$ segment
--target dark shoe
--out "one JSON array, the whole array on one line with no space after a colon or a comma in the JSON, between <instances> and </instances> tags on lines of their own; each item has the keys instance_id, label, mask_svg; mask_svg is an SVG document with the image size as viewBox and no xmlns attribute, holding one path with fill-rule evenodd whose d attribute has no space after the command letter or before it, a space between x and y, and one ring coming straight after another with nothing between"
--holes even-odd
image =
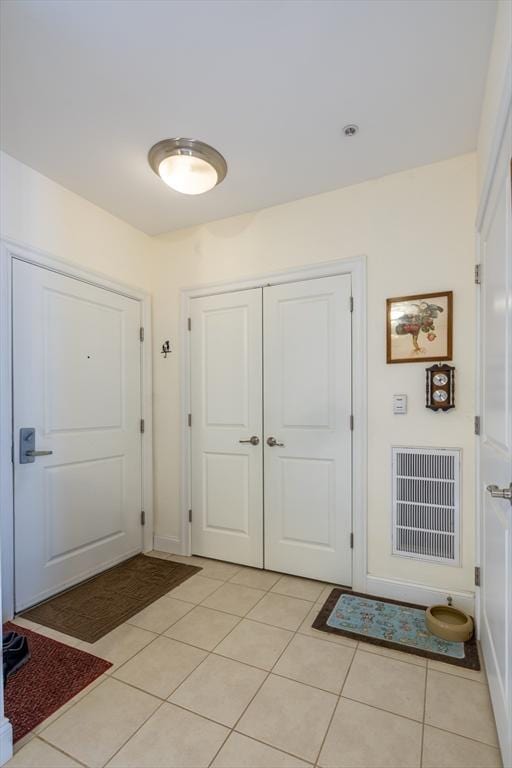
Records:
<instances>
[{"instance_id":1,"label":"dark shoe","mask_svg":"<svg viewBox=\"0 0 512 768\"><path fill-rule=\"evenodd\" d=\"M3 666L4 686L7 681L8 677L18 671L23 665L29 661L31 657L27 639L25 636L18 636L11 644L9 647L4 650L3 657Z\"/></svg>"},{"instance_id":2,"label":"dark shoe","mask_svg":"<svg viewBox=\"0 0 512 768\"><path fill-rule=\"evenodd\" d=\"M15 632L14 631L10 631L10 632L3 634L2 643L3 650L6 650L19 635Z\"/></svg>"}]
</instances>

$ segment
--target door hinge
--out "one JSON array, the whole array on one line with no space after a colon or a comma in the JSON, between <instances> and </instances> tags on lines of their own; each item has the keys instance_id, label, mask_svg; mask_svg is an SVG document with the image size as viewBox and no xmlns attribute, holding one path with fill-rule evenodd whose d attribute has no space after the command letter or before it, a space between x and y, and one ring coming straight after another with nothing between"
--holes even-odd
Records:
<instances>
[{"instance_id":1,"label":"door hinge","mask_svg":"<svg viewBox=\"0 0 512 768\"><path fill-rule=\"evenodd\" d=\"M474 268L474 280L475 284L480 285L482 281L482 265L480 264L476 264Z\"/></svg>"},{"instance_id":2,"label":"door hinge","mask_svg":"<svg viewBox=\"0 0 512 768\"><path fill-rule=\"evenodd\" d=\"M140 327L139 332L139 338L142 343L144 340L145 335L144 331L144 327Z\"/></svg>"},{"instance_id":3,"label":"door hinge","mask_svg":"<svg viewBox=\"0 0 512 768\"><path fill-rule=\"evenodd\" d=\"M188 415L188 426L191 427L192 425L192 415L190 412Z\"/></svg>"},{"instance_id":4,"label":"door hinge","mask_svg":"<svg viewBox=\"0 0 512 768\"><path fill-rule=\"evenodd\" d=\"M481 421L480 416L475 416L474 421L474 434L476 435L480 435L481 433Z\"/></svg>"},{"instance_id":5,"label":"door hinge","mask_svg":"<svg viewBox=\"0 0 512 768\"><path fill-rule=\"evenodd\" d=\"M349 418L350 430L353 431L354 429L354 417L352 413Z\"/></svg>"},{"instance_id":6,"label":"door hinge","mask_svg":"<svg viewBox=\"0 0 512 768\"><path fill-rule=\"evenodd\" d=\"M352 313L354 309L354 300L353 296L350 296L350 312Z\"/></svg>"},{"instance_id":7,"label":"door hinge","mask_svg":"<svg viewBox=\"0 0 512 768\"><path fill-rule=\"evenodd\" d=\"M474 577L475 586L481 586L481 576L480 567L476 565L475 570L475 579Z\"/></svg>"},{"instance_id":8,"label":"door hinge","mask_svg":"<svg viewBox=\"0 0 512 768\"><path fill-rule=\"evenodd\" d=\"M189 523L193 522L192 521L192 509L189 509L188 515Z\"/></svg>"},{"instance_id":9,"label":"door hinge","mask_svg":"<svg viewBox=\"0 0 512 768\"><path fill-rule=\"evenodd\" d=\"M354 547L354 535L353 531L350 535L350 548L353 549Z\"/></svg>"},{"instance_id":10,"label":"door hinge","mask_svg":"<svg viewBox=\"0 0 512 768\"><path fill-rule=\"evenodd\" d=\"M192 325L191 319L192 318L188 317L187 325L188 331L191 331Z\"/></svg>"},{"instance_id":11,"label":"door hinge","mask_svg":"<svg viewBox=\"0 0 512 768\"><path fill-rule=\"evenodd\" d=\"M145 512L146 511L142 510L140 516L140 522L141 526L144 526L146 522L146 517Z\"/></svg>"},{"instance_id":12,"label":"door hinge","mask_svg":"<svg viewBox=\"0 0 512 768\"><path fill-rule=\"evenodd\" d=\"M142 417L140 420L140 432L143 433L145 432L145 421Z\"/></svg>"}]
</instances>

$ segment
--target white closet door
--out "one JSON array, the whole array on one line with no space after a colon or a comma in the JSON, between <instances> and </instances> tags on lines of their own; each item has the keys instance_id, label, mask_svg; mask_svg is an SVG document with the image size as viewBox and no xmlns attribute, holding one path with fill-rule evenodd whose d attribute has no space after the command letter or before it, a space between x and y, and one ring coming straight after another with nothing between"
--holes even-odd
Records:
<instances>
[{"instance_id":1,"label":"white closet door","mask_svg":"<svg viewBox=\"0 0 512 768\"><path fill-rule=\"evenodd\" d=\"M258 567L263 567L262 386L262 297L261 288L191 300L191 317L192 511L192 553Z\"/></svg>"},{"instance_id":2,"label":"white closet door","mask_svg":"<svg viewBox=\"0 0 512 768\"><path fill-rule=\"evenodd\" d=\"M341 275L264 288L265 496L265 568L350 585L352 577L350 538L351 528L351 351L350 276ZM268 438L275 438L277 445L269 447Z\"/></svg>"},{"instance_id":3,"label":"white closet door","mask_svg":"<svg viewBox=\"0 0 512 768\"><path fill-rule=\"evenodd\" d=\"M480 592L480 637L504 766L512 766L512 500L510 494L512 487L512 216L510 148L512 139L512 117L509 116L503 144L495 170L488 201L480 232L480 255L482 267L480 326L480 374L481 378L480 407L481 424L480 449L480 485L479 490L481 509L480 550L481 583Z\"/></svg>"},{"instance_id":4,"label":"white closet door","mask_svg":"<svg viewBox=\"0 0 512 768\"><path fill-rule=\"evenodd\" d=\"M15 545L16 611L30 606L142 550L141 509L141 472L140 306L138 301L16 259L13 265L13 314ZM27 463L27 451L38 451Z\"/></svg>"}]
</instances>

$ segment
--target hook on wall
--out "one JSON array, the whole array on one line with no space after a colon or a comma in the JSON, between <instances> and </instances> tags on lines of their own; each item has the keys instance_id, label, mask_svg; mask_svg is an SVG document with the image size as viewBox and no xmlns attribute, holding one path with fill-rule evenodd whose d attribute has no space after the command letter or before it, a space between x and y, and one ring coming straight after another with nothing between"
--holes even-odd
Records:
<instances>
[{"instance_id":1,"label":"hook on wall","mask_svg":"<svg viewBox=\"0 0 512 768\"><path fill-rule=\"evenodd\" d=\"M170 342L171 341L167 340L162 344L161 354L163 354L165 360L167 357L168 353L172 352L171 348L170 347Z\"/></svg>"}]
</instances>

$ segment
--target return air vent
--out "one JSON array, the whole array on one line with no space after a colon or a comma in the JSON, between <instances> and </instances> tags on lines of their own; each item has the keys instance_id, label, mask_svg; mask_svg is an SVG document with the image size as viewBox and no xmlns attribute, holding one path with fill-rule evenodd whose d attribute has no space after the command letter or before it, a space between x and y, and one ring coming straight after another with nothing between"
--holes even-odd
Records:
<instances>
[{"instance_id":1,"label":"return air vent","mask_svg":"<svg viewBox=\"0 0 512 768\"><path fill-rule=\"evenodd\" d=\"M460 494L460 450L412 448L393 448L393 554L452 565L459 564L459 544L460 522L459 506Z\"/></svg>"}]
</instances>

